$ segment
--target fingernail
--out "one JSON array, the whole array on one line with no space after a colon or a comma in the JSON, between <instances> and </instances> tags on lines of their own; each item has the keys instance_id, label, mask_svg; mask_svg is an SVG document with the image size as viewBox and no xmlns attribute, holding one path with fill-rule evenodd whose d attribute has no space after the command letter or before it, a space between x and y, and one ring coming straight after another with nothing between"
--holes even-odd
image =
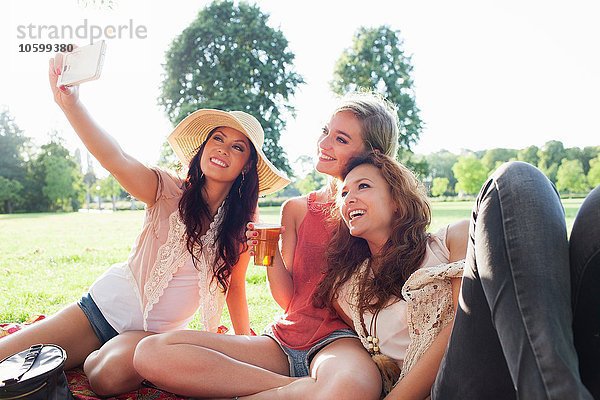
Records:
<instances>
[{"instance_id":1,"label":"fingernail","mask_svg":"<svg viewBox=\"0 0 600 400\"><path fill-rule=\"evenodd\" d=\"M255 236L253 237L258 236L258 232L253 232L252 236Z\"/></svg>"},{"instance_id":2,"label":"fingernail","mask_svg":"<svg viewBox=\"0 0 600 400\"><path fill-rule=\"evenodd\" d=\"M254 256L254 252L252 251L251 250L249 254L251 255L249 256Z\"/></svg>"},{"instance_id":3,"label":"fingernail","mask_svg":"<svg viewBox=\"0 0 600 400\"><path fill-rule=\"evenodd\" d=\"M258 243L258 241L257 240L253 240L252 243L253 245L257 245Z\"/></svg>"},{"instance_id":4,"label":"fingernail","mask_svg":"<svg viewBox=\"0 0 600 400\"><path fill-rule=\"evenodd\" d=\"M254 229L254 225L253 224L249 224L248 227L250 229Z\"/></svg>"},{"instance_id":5,"label":"fingernail","mask_svg":"<svg viewBox=\"0 0 600 400\"><path fill-rule=\"evenodd\" d=\"M60 68L56 68L56 71L55 71L57 75L60 74Z\"/></svg>"}]
</instances>

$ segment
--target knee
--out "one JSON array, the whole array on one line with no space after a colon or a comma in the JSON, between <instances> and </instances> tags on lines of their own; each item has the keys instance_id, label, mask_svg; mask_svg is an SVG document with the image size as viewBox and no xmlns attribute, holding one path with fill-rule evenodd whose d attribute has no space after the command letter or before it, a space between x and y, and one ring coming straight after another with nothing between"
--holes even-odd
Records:
<instances>
[{"instance_id":1,"label":"knee","mask_svg":"<svg viewBox=\"0 0 600 400\"><path fill-rule=\"evenodd\" d=\"M143 338L137 345L134 352L133 361L133 366L139 375L148 380L154 383L156 376L160 374L160 363L157 359L157 355L160 351L160 348L165 345L162 335L154 335Z\"/></svg>"},{"instance_id":2,"label":"knee","mask_svg":"<svg viewBox=\"0 0 600 400\"><path fill-rule=\"evenodd\" d=\"M520 161L511 161L503 164L495 170L491 177L492 178L498 181L502 180L507 184L514 188L521 186L525 189L532 190L532 182L542 182L546 185L549 181L541 171L536 167L528 163Z\"/></svg>"},{"instance_id":3,"label":"knee","mask_svg":"<svg viewBox=\"0 0 600 400\"><path fill-rule=\"evenodd\" d=\"M91 355L92 358L89 362L87 359L84 366L84 370L88 378L92 390L99 396L109 396L119 393L124 381L128 378L132 371L126 371L126 366L121 363L113 362L110 360L100 360L97 355Z\"/></svg>"}]
</instances>

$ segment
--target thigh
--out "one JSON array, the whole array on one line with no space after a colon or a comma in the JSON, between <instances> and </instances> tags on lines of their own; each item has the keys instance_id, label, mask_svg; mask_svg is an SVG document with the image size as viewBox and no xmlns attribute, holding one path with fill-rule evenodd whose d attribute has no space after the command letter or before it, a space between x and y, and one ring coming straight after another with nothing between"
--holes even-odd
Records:
<instances>
[{"instance_id":1,"label":"thigh","mask_svg":"<svg viewBox=\"0 0 600 400\"><path fill-rule=\"evenodd\" d=\"M241 362L259 367L282 375L289 376L289 362L287 356L273 339L264 336L227 335L201 331L185 330L166 333L154 336L148 339L145 347L151 349L154 344L162 345L183 344L187 344L204 348L216 351Z\"/></svg>"},{"instance_id":2,"label":"thigh","mask_svg":"<svg viewBox=\"0 0 600 400\"><path fill-rule=\"evenodd\" d=\"M84 362L84 371L88 374L100 371L107 368L114 369L122 369L123 366L127 370L133 370L133 354L138 343L144 338L154 334L153 332L137 331L129 331L118 335L108 341L97 350L91 353Z\"/></svg>"},{"instance_id":3,"label":"thigh","mask_svg":"<svg viewBox=\"0 0 600 400\"><path fill-rule=\"evenodd\" d=\"M64 369L68 369L80 365L92 351L98 349L101 345L84 313L77 304L71 304L59 312L16 333L6 337L0 341L0 359L27 348L33 344L42 343L52 343L61 346L67 353L67 361Z\"/></svg>"},{"instance_id":4,"label":"thigh","mask_svg":"<svg viewBox=\"0 0 600 400\"><path fill-rule=\"evenodd\" d=\"M372 399L379 399L382 385L379 370L361 343L359 339L349 338L341 338L328 345L317 353L311 362L310 369L311 377L316 380L315 393L325 394L319 398L349 398Z\"/></svg>"},{"instance_id":5,"label":"thigh","mask_svg":"<svg viewBox=\"0 0 600 400\"><path fill-rule=\"evenodd\" d=\"M580 208L574 223L570 239L571 280L573 291L573 322L574 340L579 359L579 369L583 382L595 398L600 398L600 256L600 185L590 193Z\"/></svg>"}]
</instances>

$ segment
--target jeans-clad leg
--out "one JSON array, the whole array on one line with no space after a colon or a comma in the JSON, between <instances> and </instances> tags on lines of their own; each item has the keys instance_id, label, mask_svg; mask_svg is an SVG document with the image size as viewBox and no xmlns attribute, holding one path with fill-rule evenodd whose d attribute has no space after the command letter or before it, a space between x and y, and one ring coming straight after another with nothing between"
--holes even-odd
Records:
<instances>
[{"instance_id":1,"label":"jeans-clad leg","mask_svg":"<svg viewBox=\"0 0 600 400\"><path fill-rule=\"evenodd\" d=\"M582 381L591 392L595 399L600 399L600 186L590 193L582 205L576 217L570 239L570 255L572 279L574 319L573 325L575 345L579 358L579 364Z\"/></svg>"},{"instance_id":2,"label":"jeans-clad leg","mask_svg":"<svg viewBox=\"0 0 600 400\"><path fill-rule=\"evenodd\" d=\"M580 382L571 328L572 318L568 244L563 210L558 196L551 184L539 170L525 163L515 162L506 164L498 169L480 192L472 219L465 271L459 302L459 307L449 345L432 391L433 399L445 400L450 399L590 399L591 397Z\"/></svg>"}]
</instances>

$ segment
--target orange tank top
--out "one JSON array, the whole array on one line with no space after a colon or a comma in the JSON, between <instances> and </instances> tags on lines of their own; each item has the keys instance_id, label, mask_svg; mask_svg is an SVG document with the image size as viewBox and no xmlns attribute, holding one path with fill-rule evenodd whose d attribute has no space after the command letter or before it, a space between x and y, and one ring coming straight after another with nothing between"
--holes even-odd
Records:
<instances>
[{"instance_id":1,"label":"orange tank top","mask_svg":"<svg viewBox=\"0 0 600 400\"><path fill-rule=\"evenodd\" d=\"M273 324L272 329L275 336L282 344L292 349L303 350L309 348L336 330L350 328L335 313L327 308L318 308L312 305L313 296L326 268L325 252L333 234L333 228L327 221L333 202L323 203L316 203L316 192L311 192L307 199L308 210L297 232L297 242L294 255L292 273L294 293L283 318Z\"/></svg>"}]
</instances>

